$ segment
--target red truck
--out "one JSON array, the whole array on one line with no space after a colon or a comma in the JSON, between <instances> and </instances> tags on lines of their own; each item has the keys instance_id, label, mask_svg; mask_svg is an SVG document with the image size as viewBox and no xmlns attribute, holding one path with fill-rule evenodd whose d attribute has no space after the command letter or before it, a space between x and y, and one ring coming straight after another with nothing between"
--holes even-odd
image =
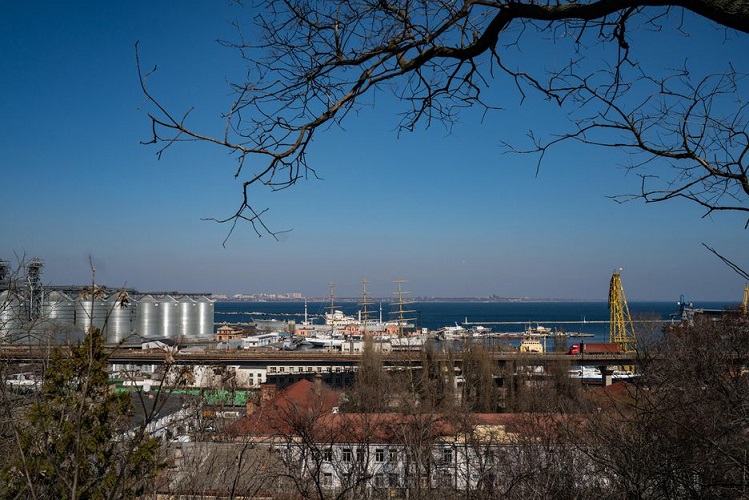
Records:
<instances>
[{"instance_id":1,"label":"red truck","mask_svg":"<svg viewBox=\"0 0 749 500\"><path fill-rule=\"evenodd\" d=\"M620 344L616 343L592 343L582 342L579 344L572 344L571 348L569 349L568 354L572 355L579 354L616 354L621 352Z\"/></svg>"}]
</instances>

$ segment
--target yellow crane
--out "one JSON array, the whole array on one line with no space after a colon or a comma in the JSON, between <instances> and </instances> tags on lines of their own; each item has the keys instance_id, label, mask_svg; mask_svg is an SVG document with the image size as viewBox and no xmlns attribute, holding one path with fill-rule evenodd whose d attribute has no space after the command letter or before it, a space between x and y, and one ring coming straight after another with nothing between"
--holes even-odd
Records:
<instances>
[{"instance_id":1,"label":"yellow crane","mask_svg":"<svg viewBox=\"0 0 749 500\"><path fill-rule=\"evenodd\" d=\"M622 351L629 352L636 350L636 339L633 325L621 281L620 271L615 271L611 279L609 293L610 325L610 342L619 344Z\"/></svg>"}]
</instances>

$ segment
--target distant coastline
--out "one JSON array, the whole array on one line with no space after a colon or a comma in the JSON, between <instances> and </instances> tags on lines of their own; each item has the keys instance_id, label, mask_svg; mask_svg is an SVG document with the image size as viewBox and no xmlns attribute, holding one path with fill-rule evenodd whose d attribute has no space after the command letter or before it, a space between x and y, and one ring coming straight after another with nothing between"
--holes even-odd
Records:
<instances>
[{"instance_id":1,"label":"distant coastline","mask_svg":"<svg viewBox=\"0 0 749 500\"><path fill-rule=\"evenodd\" d=\"M605 299L587 299L553 298L513 297L499 297L493 296L491 297L408 297L407 302L445 302L454 303L458 302L475 303L512 303L535 302L605 302ZM270 298L266 297L258 298L245 297L239 298L228 297L223 295L214 295L212 298L216 300L230 302L256 302L260 303L267 302L328 302L331 298L325 297L288 298L290 297ZM361 297L335 297L335 302L340 303L354 303L363 301ZM397 299L390 297L369 297L367 300L373 303L378 302L397 302Z\"/></svg>"}]
</instances>

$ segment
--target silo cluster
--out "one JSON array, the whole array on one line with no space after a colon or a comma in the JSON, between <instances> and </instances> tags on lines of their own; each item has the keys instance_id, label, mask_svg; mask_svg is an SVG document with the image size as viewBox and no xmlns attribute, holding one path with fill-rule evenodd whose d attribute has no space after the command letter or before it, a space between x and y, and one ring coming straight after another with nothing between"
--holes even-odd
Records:
<instances>
[{"instance_id":1,"label":"silo cluster","mask_svg":"<svg viewBox=\"0 0 749 500\"><path fill-rule=\"evenodd\" d=\"M195 297L188 295L152 295L132 296L126 301L122 301L119 293L92 297L89 293L82 293L73 298L57 289L42 294L40 313L34 324L30 323L28 301L21 295L11 290L1 290L0 295L0 339L8 335L15 336L22 335L25 330L42 327L50 329L72 327L81 332L88 332L92 327L102 330L107 343L134 342L144 339L212 339L214 334L214 302L206 296Z\"/></svg>"},{"instance_id":2,"label":"silo cluster","mask_svg":"<svg viewBox=\"0 0 749 500\"><path fill-rule=\"evenodd\" d=\"M108 343L137 342L141 339L212 339L214 332L214 303L209 297L197 294L164 293L158 294L142 294L134 290L111 291L106 288L92 286L46 287L42 285L41 275L44 263L41 259L31 258L26 265L26 277L19 277L10 272L10 262L0 259L0 342L7 338L12 340L33 334L72 332L79 338L93 328L101 330Z\"/></svg>"},{"instance_id":3,"label":"silo cluster","mask_svg":"<svg viewBox=\"0 0 749 500\"><path fill-rule=\"evenodd\" d=\"M135 332L143 338L148 339L158 338L181 339L212 339L214 332L214 304L212 300L204 296L195 299L187 295L175 297L168 295L160 296L146 295L137 300L136 315L136 325Z\"/></svg>"}]
</instances>

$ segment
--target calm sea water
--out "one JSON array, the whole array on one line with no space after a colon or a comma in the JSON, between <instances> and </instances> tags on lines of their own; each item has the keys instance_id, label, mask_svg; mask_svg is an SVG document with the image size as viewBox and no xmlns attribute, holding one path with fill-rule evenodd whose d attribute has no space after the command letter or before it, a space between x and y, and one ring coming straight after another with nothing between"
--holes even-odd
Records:
<instances>
[{"instance_id":1,"label":"calm sea water","mask_svg":"<svg viewBox=\"0 0 749 500\"><path fill-rule=\"evenodd\" d=\"M417 325L432 330L465 322L486 324L495 332L522 332L529 323L567 331L594 334L594 341L607 341L609 332L609 311L607 302L415 302L405 306L410 312L404 316L416 321ZM215 321L234 323L251 322L256 319L276 319L300 322L304 319L304 302L215 302ZM670 315L679 311L678 303L674 302L630 302L628 306L633 319L642 318L668 320ZM368 310L375 312L369 316L377 320L381 306L383 320L394 320L396 305L385 303L381 305L376 303L368 305ZM328 311L329 303L321 302L309 302L307 307L309 318L318 324L322 322L321 315ZM352 302L336 304L336 308L347 314L354 315L361 309L361 305ZM709 309L722 309L735 304L714 303L695 303L694 307Z\"/></svg>"}]
</instances>

